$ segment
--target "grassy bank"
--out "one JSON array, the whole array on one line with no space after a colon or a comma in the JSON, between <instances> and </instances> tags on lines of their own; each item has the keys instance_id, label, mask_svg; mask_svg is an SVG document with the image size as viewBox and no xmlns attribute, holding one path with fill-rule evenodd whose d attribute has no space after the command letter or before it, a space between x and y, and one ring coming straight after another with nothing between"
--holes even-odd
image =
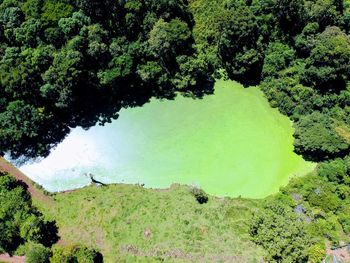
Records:
<instances>
[{"instance_id":1,"label":"grassy bank","mask_svg":"<svg viewBox=\"0 0 350 263\"><path fill-rule=\"evenodd\" d=\"M138 185L117 184L100 187L93 185L73 191L46 195L22 174L16 172L16 168L12 168L17 180L26 181L34 203L48 220L55 220L59 229L60 240L57 245L64 246L82 245L97 249L103 253L105 262L259 262L278 257L293 259L309 258L313 263L325 257L327 243L327 253L331 255L339 253L328 248L349 243L348 231L349 227L349 198L340 196L339 193L348 193L349 188L331 183L321 176L313 175L293 178L287 186L282 188L278 194L260 200L236 198L219 198L210 196L208 203L198 204L191 188L187 186L176 185L164 190L144 188ZM299 247L299 254L290 253L295 246ZM325 167L321 166L318 171L323 175ZM250 220L256 211L258 216L254 220ZM253 237L248 233L253 233Z\"/></svg>"},{"instance_id":2,"label":"grassy bank","mask_svg":"<svg viewBox=\"0 0 350 263\"><path fill-rule=\"evenodd\" d=\"M103 254L106 262L162 261L189 262L208 261L223 262L261 262L264 252L249 240L247 221L257 207L258 202L250 200L234 199L209 198L209 202L203 205L199 204L186 186L173 185L169 190L153 190L131 185L111 185L106 187L90 186L77 191L57 194L53 197L56 203L55 207L42 203L36 203L47 216L57 221L60 236L63 244L82 244L99 248Z\"/></svg>"}]
</instances>

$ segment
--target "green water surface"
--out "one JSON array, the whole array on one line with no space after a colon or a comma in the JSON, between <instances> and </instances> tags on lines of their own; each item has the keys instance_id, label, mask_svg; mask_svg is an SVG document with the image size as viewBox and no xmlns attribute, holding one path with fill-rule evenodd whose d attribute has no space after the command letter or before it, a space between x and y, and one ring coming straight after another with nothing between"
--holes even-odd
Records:
<instances>
[{"instance_id":1,"label":"green water surface","mask_svg":"<svg viewBox=\"0 0 350 263\"><path fill-rule=\"evenodd\" d=\"M306 162L293 152L293 130L291 121L279 113L277 109L272 109L261 91L256 87L246 89L235 82L219 80L215 86L215 94L196 100L179 96L174 100L154 100L140 108L125 109L121 111L119 119L103 127L96 126L88 131L75 129L50 156L39 163L23 166L23 171L50 190L64 190L79 187L89 181L83 174L90 171L101 181L112 183L143 183L146 187L163 188L169 187L173 183L189 184L201 187L210 194L221 196L261 198L276 192L293 176L303 175L313 170L314 164Z\"/></svg>"}]
</instances>

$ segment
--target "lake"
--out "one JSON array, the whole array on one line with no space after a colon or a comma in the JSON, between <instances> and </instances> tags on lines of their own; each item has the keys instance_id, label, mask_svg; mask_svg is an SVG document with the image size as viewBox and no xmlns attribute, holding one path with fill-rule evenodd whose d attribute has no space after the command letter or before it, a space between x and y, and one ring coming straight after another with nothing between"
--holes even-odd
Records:
<instances>
[{"instance_id":1,"label":"lake","mask_svg":"<svg viewBox=\"0 0 350 263\"><path fill-rule=\"evenodd\" d=\"M244 88L236 82L219 80L215 85L215 93L196 100L179 96L174 100L159 100L153 99L142 107L125 109L121 110L119 118L104 126L96 126L86 131L80 128L73 129L63 142L56 147L47 158L22 165L20 170L49 191L61 191L83 187L91 182L85 173L91 173L99 180L105 183L139 183L151 188L168 188L173 182L200 187L210 194L220 196L260 198L276 192L282 186L288 183L289 178L306 174L314 169L315 164L307 162L293 152L293 127L289 119L270 107L262 92L256 87Z\"/></svg>"}]
</instances>

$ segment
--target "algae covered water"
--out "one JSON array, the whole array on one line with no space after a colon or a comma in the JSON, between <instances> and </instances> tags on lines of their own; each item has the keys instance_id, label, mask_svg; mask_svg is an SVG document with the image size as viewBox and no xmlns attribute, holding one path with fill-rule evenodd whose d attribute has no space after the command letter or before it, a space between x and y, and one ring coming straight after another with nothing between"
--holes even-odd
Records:
<instances>
[{"instance_id":1,"label":"algae covered water","mask_svg":"<svg viewBox=\"0 0 350 263\"><path fill-rule=\"evenodd\" d=\"M90 180L85 174L91 173L99 180L105 183L139 183L151 188L167 188L173 183L194 185L203 189L210 194L221 196L261 198L276 192L281 186L286 184L290 177L306 174L314 169L314 164L306 162L293 152L293 130L291 121L276 110L271 108L260 90L256 87L245 89L234 81L216 81L215 93L196 100L179 96L174 100L153 100L142 107L122 110L118 119L104 126L96 126L86 131L79 128L73 129L69 136L53 150L47 158L21 166L20 169L32 179L50 191L59 191L77 188L89 184Z\"/></svg>"}]
</instances>

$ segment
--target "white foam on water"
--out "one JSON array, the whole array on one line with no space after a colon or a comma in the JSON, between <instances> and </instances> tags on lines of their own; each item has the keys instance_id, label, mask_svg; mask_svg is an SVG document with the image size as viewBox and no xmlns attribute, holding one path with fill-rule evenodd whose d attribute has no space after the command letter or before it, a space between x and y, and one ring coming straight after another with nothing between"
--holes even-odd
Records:
<instances>
[{"instance_id":1,"label":"white foam on water","mask_svg":"<svg viewBox=\"0 0 350 263\"><path fill-rule=\"evenodd\" d=\"M97 160L101 161L103 159L98 150L95 140L90 139L93 134L93 129L86 131L80 128L77 128L72 130L70 134L54 149L52 151L48 157L34 161L28 162L18 168L26 175L39 184L43 185L47 189L51 191L67 190L67 184L69 184L69 188L81 187L87 184L89 180L84 174L92 170Z\"/></svg>"}]
</instances>

